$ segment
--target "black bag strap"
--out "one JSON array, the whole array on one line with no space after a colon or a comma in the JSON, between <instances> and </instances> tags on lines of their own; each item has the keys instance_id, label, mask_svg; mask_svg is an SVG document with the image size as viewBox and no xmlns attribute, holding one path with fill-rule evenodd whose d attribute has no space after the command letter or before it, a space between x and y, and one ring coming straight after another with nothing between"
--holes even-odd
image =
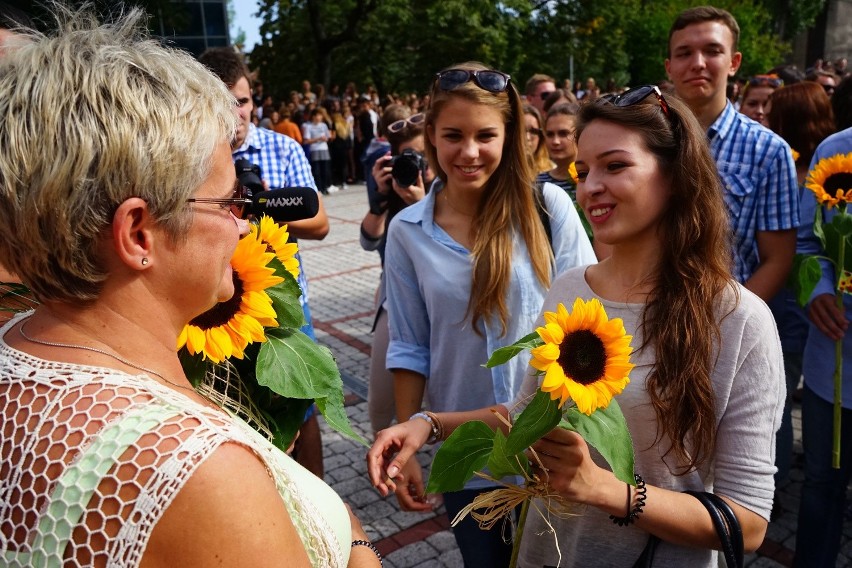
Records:
<instances>
[{"instance_id":1,"label":"black bag strap","mask_svg":"<svg viewBox=\"0 0 852 568\"><path fill-rule=\"evenodd\" d=\"M719 537L728 568L743 568L744 562L744 548L742 530L738 520L728 503L715 494L707 492L683 491L699 500L707 509ZM634 564L633 568L652 568L655 551L661 539L653 535L649 535L648 541L640 556Z\"/></svg>"},{"instance_id":2,"label":"black bag strap","mask_svg":"<svg viewBox=\"0 0 852 568\"><path fill-rule=\"evenodd\" d=\"M543 191L543 183L537 180L534 184L534 200L537 211L540 218L552 252L553 250L553 239L552 230L550 222L550 217L545 205L545 201Z\"/></svg>"},{"instance_id":3,"label":"black bag strap","mask_svg":"<svg viewBox=\"0 0 852 568\"><path fill-rule=\"evenodd\" d=\"M705 507L710 515L722 545L722 550L724 554L728 568L742 568L744 551L743 538L741 527L733 511L727 503L716 495L706 492L685 491L684 492L697 498Z\"/></svg>"}]
</instances>

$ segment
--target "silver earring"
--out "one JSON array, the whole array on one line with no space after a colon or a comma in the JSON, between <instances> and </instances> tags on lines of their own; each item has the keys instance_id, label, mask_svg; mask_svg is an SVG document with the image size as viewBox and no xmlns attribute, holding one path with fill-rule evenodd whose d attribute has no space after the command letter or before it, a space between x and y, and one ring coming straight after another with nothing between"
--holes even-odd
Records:
<instances>
[{"instance_id":1,"label":"silver earring","mask_svg":"<svg viewBox=\"0 0 852 568\"><path fill-rule=\"evenodd\" d=\"M141 264L144 266L148 264L149 260L147 257L143 257L141 261Z\"/></svg>"}]
</instances>

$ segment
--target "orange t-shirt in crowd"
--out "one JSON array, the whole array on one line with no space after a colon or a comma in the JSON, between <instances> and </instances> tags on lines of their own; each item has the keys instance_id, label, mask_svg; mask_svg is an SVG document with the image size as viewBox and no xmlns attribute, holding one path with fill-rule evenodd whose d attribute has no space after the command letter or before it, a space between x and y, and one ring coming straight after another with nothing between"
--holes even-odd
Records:
<instances>
[{"instance_id":1,"label":"orange t-shirt in crowd","mask_svg":"<svg viewBox=\"0 0 852 568\"><path fill-rule=\"evenodd\" d=\"M302 135L298 126L290 120L282 120L273 126L273 131L283 134L292 138L302 145Z\"/></svg>"}]
</instances>

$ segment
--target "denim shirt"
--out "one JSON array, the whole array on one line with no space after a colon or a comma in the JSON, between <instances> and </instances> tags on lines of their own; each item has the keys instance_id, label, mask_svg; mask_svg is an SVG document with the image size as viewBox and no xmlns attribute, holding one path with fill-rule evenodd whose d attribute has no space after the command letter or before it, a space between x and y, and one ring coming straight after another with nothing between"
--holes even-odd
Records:
<instances>
[{"instance_id":1,"label":"denim shirt","mask_svg":"<svg viewBox=\"0 0 852 568\"><path fill-rule=\"evenodd\" d=\"M491 369L482 367L492 352L534 331L546 292L534 273L524 239L515 235L511 283L505 300L508 311L507 332L502 336L499 321L479 321L482 336L475 333L466 312L471 291L472 259L469 251L449 236L434 220L435 199L444 187L440 180L436 180L426 198L398 213L389 227L385 265L387 287L390 339L386 362L388 369L406 369L425 375L431 409L437 411L455 411L468 410L511 401L530 371L528 353L517 356L508 363ZM545 207L551 216L556 275L574 266L596 263L595 256L573 204L565 192L551 184L544 184Z\"/></svg>"},{"instance_id":2,"label":"denim shirt","mask_svg":"<svg viewBox=\"0 0 852 568\"><path fill-rule=\"evenodd\" d=\"M835 367L835 343L811 323L803 357L803 374L805 383L816 395L829 402L834 401L833 378ZM820 241L813 233L813 225L815 213L818 206L813 192L806 190L802 197L803 230L799 230L797 252L804 254L824 254ZM817 148L810 164L812 170L819 160L839 154L846 154L852 151L852 127L827 137ZM852 409L852 331L847 330L843 338L842 406L847 409ZM835 294L836 276L834 266L826 260L821 260L822 276L810 298L811 302L819 294ZM852 320L852 294L843 294L843 301L846 319ZM824 223L829 223L836 213L835 209L828 210L824 209Z\"/></svg>"}]
</instances>

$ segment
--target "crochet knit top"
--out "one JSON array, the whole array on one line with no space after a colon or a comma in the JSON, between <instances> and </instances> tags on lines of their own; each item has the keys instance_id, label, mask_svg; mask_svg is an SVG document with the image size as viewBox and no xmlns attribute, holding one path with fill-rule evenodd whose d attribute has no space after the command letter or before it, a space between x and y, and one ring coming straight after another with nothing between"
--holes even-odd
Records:
<instances>
[{"instance_id":1,"label":"crochet knit top","mask_svg":"<svg viewBox=\"0 0 852 568\"><path fill-rule=\"evenodd\" d=\"M0 552L0 564L15 567L40 566L93 566L138 567L155 525L197 468L223 443L237 443L251 450L265 465L285 505L313 566L345 567L350 551L351 527L347 510L334 491L236 417L203 405L161 384L144 374L133 375L113 369L49 361L13 349L5 343L5 333L23 316L16 317L0 329Z\"/></svg>"}]
</instances>

